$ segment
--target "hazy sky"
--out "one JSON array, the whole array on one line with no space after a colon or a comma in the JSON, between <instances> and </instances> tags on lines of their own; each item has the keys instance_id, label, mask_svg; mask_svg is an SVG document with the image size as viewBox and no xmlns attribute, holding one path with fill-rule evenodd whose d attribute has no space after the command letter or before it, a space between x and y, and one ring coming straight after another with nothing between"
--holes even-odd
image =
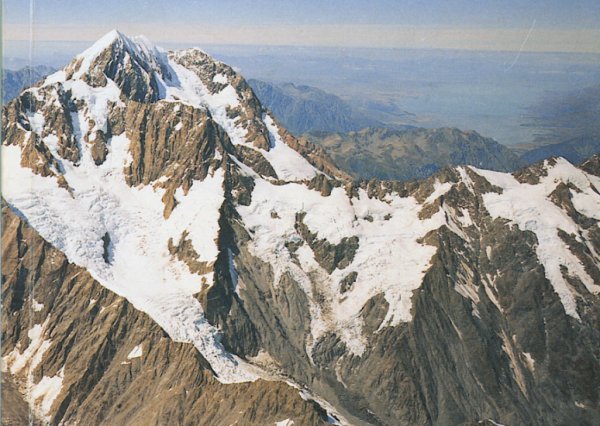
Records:
<instances>
[{"instance_id":1,"label":"hazy sky","mask_svg":"<svg viewBox=\"0 0 600 426\"><path fill-rule=\"evenodd\" d=\"M33 22L33 40L84 41L94 40L114 27L130 35L143 33L154 41L202 44L246 44L375 47L455 48L493 50L562 51L600 52L600 0L360 0L305 0L301 1L247 0L106 0L98 1L62 0L4 0L4 40L29 40Z\"/></svg>"}]
</instances>

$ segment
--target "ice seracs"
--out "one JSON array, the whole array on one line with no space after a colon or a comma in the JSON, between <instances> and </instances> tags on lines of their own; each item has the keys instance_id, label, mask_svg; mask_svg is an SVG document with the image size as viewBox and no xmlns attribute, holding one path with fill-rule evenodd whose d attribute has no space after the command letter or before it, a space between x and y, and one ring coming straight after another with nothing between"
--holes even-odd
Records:
<instances>
[{"instance_id":1,"label":"ice seracs","mask_svg":"<svg viewBox=\"0 0 600 426\"><path fill-rule=\"evenodd\" d=\"M218 63L196 49L167 53L144 38L129 38L113 31L77 57L72 69L59 71L28 92L37 100L25 110L21 130L23 139L2 147L3 195L11 207L72 262L86 269L102 285L125 298L159 324L176 341L193 343L223 382L255 380L262 373L227 351L221 341L221 330L208 322L198 296L222 279L243 305L245 284L237 270L236 242L222 224L233 223L249 235L244 248L271 268L268 286L278 287L282 276L290 276L306 295L311 322L304 348L309 357L318 340L329 333L337 335L352 356L364 355L371 337L364 327L362 309L374 297L383 297L387 308L371 335L413 320L413 296L420 287L438 249L424 240L433 231L445 227L468 244L472 242L468 231L482 223L476 211L442 202L461 184L476 198L477 175L502 191L482 193L483 205L492 218L502 218L537 236L536 253L568 314L578 319L577 294L564 277L563 270L579 278L589 292L597 295L600 288L559 235L559 229L581 240L582 230L565 211L548 199L558 182L569 182L578 189L571 192L574 209L588 217L599 218L598 180L560 159L537 184L523 184L510 175L459 166L453 179L435 179L422 185L422 196L406 188L369 192L367 186L333 178L288 139L269 112L247 101L253 94L240 86L241 77L217 67ZM165 170L143 183L129 184L135 153L147 161L138 168L154 163L143 142L133 149L130 122L111 123L111 116L155 109L174 113L172 125L147 130L167 135L210 124L219 145L201 158L201 165L210 164L201 178L188 178L186 164L181 167L183 176L168 175ZM93 69L96 60L113 47L120 53L113 66L125 71L130 60L140 63L140 82L156 92L133 101L123 84L109 78L98 85L86 77L104 70ZM47 111L59 95L68 97L68 117L72 124L80 159L72 161L62 156L59 136L53 130L53 117ZM493 275L487 274L483 294L470 282L456 283L454 289L467 299L474 317L482 317L477 305L486 293L501 313L503 309L492 291ZM53 176L45 176L22 164L26 145L34 141L47 150ZM10 369L43 352L44 342L33 329L32 347L11 355ZM188 263L173 254L170 246L186 239L185 254L204 266L193 273ZM315 241L346 260L327 267L314 245ZM105 156L97 163L91 150L98 131L107 135ZM266 138L266 145L254 144L247 126L252 120ZM52 396L60 375L47 378L38 394ZM201 111L202 123L186 122L181 114ZM143 356L144 350L133 341L129 359ZM203 141L184 140L191 153ZM496 254L489 245L482 252L490 259ZM165 216L165 198L175 207ZM242 201L239 194L246 189L247 197ZM351 249L342 245L352 239Z\"/></svg>"}]
</instances>

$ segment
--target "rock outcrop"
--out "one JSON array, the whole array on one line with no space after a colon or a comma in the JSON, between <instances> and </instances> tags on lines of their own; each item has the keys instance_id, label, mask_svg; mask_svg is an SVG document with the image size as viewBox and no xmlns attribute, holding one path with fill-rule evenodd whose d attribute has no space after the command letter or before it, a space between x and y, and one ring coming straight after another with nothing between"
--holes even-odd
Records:
<instances>
[{"instance_id":1,"label":"rock outcrop","mask_svg":"<svg viewBox=\"0 0 600 426\"><path fill-rule=\"evenodd\" d=\"M443 425L448 424L599 424L600 319L600 183L597 156L578 168L558 157L511 174L466 167L446 168L421 181L352 180L317 146L294 138L265 110L239 73L196 49L167 53L143 40L112 32L77 58L70 65L19 96L3 109L3 142L2 311L3 401L12 401L4 419L55 424L271 424L288 420L301 424Z\"/></svg>"},{"instance_id":2,"label":"rock outcrop","mask_svg":"<svg viewBox=\"0 0 600 426\"><path fill-rule=\"evenodd\" d=\"M136 309L123 298L107 290L83 269L69 262L62 253L50 245L5 205L2 210L3 285L2 352L7 372L3 374L2 399L3 424L26 424L31 417L34 423L99 425L104 424L195 424L228 425L234 423L260 425L289 419L298 424L324 424L325 411L313 402L302 399L297 390L282 382L261 380L241 384L223 385L216 380L209 364L192 345L174 342L151 318ZM30 412L29 405L36 407L36 411Z\"/></svg>"}]
</instances>

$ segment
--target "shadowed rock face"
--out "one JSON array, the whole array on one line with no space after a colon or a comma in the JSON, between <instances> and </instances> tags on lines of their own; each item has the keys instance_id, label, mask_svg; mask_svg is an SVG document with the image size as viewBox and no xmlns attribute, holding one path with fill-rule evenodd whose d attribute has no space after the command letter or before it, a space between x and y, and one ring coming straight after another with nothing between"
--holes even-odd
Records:
<instances>
[{"instance_id":1,"label":"shadowed rock face","mask_svg":"<svg viewBox=\"0 0 600 426\"><path fill-rule=\"evenodd\" d=\"M346 417L355 424L473 424L490 419L505 424L595 424L598 420L600 365L596 349L600 336L597 326L600 314L597 295L592 295L581 284L573 283L580 293L581 322L566 315L560 300L547 279L536 253L538 243L534 233L521 230L502 219L493 219L485 207L482 194L503 192L474 171L468 170L471 188L461 181L457 173L449 172L435 178L455 184L431 209L468 214L473 223L461 227L462 237L445 226L428 234L423 241L436 247L437 251L419 289L412 294L413 321L396 326L380 328L388 308L386 299L379 295L369 300L361 311L364 322L363 330L369 341L365 354L354 356L334 332L323 336L307 351L306 346L310 339L309 301L292 275L281 275L278 285L273 287L274 274L270 265L253 256L247 246L252 236L237 224L240 219L232 212L227 242L235 253L237 292L229 291L224 280L211 287L213 303L203 302L209 317L221 326L225 334L224 342L234 353L251 358L263 350L272 356L270 367L291 375L337 406ZM591 250L600 250L598 221L586 217L577 223L590 227L588 243L580 244L573 237L563 236L593 277L599 277L600 270ZM424 200L432 193L433 179L419 184L404 186L404 190ZM568 205L570 195L559 185L551 198L562 206ZM525 176L540 173L547 166L541 165L519 174ZM374 181L363 187L379 188L381 198L387 191ZM306 243L315 242L309 230L304 229ZM592 171L596 160L592 158L586 167Z\"/></svg>"},{"instance_id":2,"label":"shadowed rock face","mask_svg":"<svg viewBox=\"0 0 600 426\"><path fill-rule=\"evenodd\" d=\"M600 245L598 157L577 168L556 158L509 175L465 167L447 168L422 181L353 181L336 167L322 149L271 125L241 76L197 50L170 53L169 65L118 36L119 49L100 52L84 80L95 89L118 87L118 96L107 102L105 114L65 81L42 86L17 98L3 110L4 149L15 171L50 184L44 194L26 186L6 193L2 231L3 265L2 355L8 369L3 401L14 401L9 416L21 422L31 406L37 419L57 424L271 424L291 418L296 424L322 424L331 408L352 424L396 425L433 424L599 424L600 343L598 290ZM138 286L124 298L107 289L125 289L129 281L110 288L111 273L137 283L138 276L124 274L123 254L138 261L163 262L170 275L134 269L146 286L160 284L160 316L138 296L157 297ZM164 96L161 80L182 97L174 80L178 64L187 67L189 80L201 79L189 99L207 90L206 105ZM62 222L47 230L72 200L76 214L85 217L85 233ZM187 344L192 338L171 324L184 324L216 338ZM219 383L229 372L222 364L235 358L239 384ZM225 87L238 98L227 109L215 104ZM142 195L152 202L152 216L127 199ZM558 265L543 251L550 240L556 247ZM86 64L78 58L66 71L74 74ZM256 380L250 382L240 364L256 372ZM209 188L188 205L195 188ZM176 296L175 310L162 295ZM193 308L191 322L177 322ZM111 192L115 179L124 196ZM124 50L134 59L127 69ZM518 198L524 191L537 201ZM195 214L212 208L210 216ZM86 269L68 261L76 258ZM309 393L322 403L309 402ZM174 233L162 235L162 226Z\"/></svg>"},{"instance_id":3,"label":"shadowed rock face","mask_svg":"<svg viewBox=\"0 0 600 426\"><path fill-rule=\"evenodd\" d=\"M52 404L48 418L51 424L67 423L82 424L199 424L229 425L235 422L257 425L290 419L299 424L322 424L323 411L313 403L303 400L296 390L281 382L259 381L225 386L215 379L209 365L192 345L174 342L147 316L134 308L127 301L102 287L84 270L68 262L63 254L48 244L4 205L2 211L3 283L2 356L22 352L33 344L27 332L42 323L42 338L49 343L47 349L36 352L41 356L39 364L31 370L32 384L38 383L44 378L62 376L60 389ZM3 375L2 398L3 424L23 424L28 422L29 408L21 395L28 378L23 370L11 375ZM132 349L142 347L140 357L132 357ZM34 413L34 420L41 417L41 413Z\"/></svg>"}]
</instances>

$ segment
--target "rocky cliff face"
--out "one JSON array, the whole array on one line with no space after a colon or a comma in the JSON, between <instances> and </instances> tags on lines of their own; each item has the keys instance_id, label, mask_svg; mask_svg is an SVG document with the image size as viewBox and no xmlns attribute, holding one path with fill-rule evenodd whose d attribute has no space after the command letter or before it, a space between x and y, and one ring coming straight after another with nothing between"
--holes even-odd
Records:
<instances>
[{"instance_id":1,"label":"rocky cliff face","mask_svg":"<svg viewBox=\"0 0 600 426\"><path fill-rule=\"evenodd\" d=\"M510 424L594 424L599 421L600 343L598 295L600 291L600 172L597 157L578 168L558 157L511 175L464 166L441 171L426 180L409 183L373 180L354 183L321 149L284 131L261 105L240 74L196 49L166 53L143 39L131 39L113 31L65 68L22 94L3 110L2 166L5 207L3 217L3 361L6 398L16 401L9 416L22 419L29 411L39 422L81 424L95 417L98 423L173 424L290 424L475 424L483 422Z\"/></svg>"},{"instance_id":2,"label":"rocky cliff face","mask_svg":"<svg viewBox=\"0 0 600 426\"><path fill-rule=\"evenodd\" d=\"M225 385L216 380L210 365L192 345L174 342L149 316L134 308L128 301L103 287L84 269L69 262L65 255L44 240L20 218L5 206L2 211L3 282L2 351L6 368L2 390L3 424L28 424L30 420L40 424L202 424L228 425L233 423L261 425L289 419L299 424L324 424L325 412L316 404L301 398L297 390L282 382L259 380L253 382Z\"/></svg>"}]
</instances>

